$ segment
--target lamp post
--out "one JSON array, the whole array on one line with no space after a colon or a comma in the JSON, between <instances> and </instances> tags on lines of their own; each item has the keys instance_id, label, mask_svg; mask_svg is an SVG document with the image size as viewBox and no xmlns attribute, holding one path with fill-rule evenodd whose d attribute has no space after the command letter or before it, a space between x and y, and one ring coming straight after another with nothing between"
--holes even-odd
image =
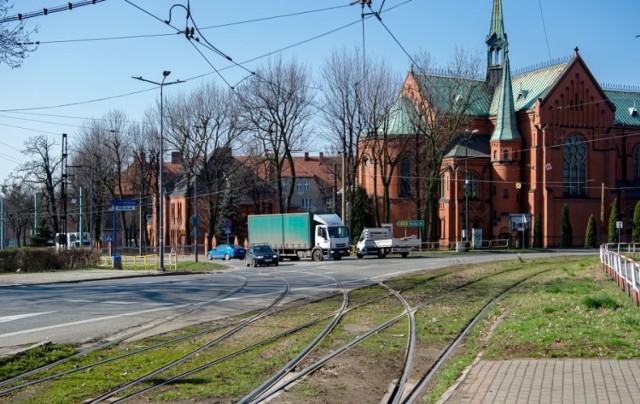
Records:
<instances>
[{"instance_id":1,"label":"lamp post","mask_svg":"<svg viewBox=\"0 0 640 404\"><path fill-rule=\"evenodd\" d=\"M472 136L478 133L477 129L471 130L473 131L466 130L467 137L465 139L465 184L464 188L465 198L465 221L464 238L465 244L468 242L469 238L468 198L469 188L468 163L468 142Z\"/></svg>"},{"instance_id":2,"label":"lamp post","mask_svg":"<svg viewBox=\"0 0 640 404\"><path fill-rule=\"evenodd\" d=\"M164 198L163 173L164 151L163 116L163 87L169 85L181 83L186 81L178 80L171 82L165 82L166 78L170 75L170 71L166 70L162 72L163 76L161 83L145 79L140 76L131 78L150 83L160 87L160 149L158 183L158 192L159 196L158 209L158 234L159 256L159 271L164 271L164 236L163 238L164 226L163 222Z\"/></svg>"},{"instance_id":3,"label":"lamp post","mask_svg":"<svg viewBox=\"0 0 640 404\"><path fill-rule=\"evenodd\" d=\"M194 248L195 262L199 262L198 253L198 237L199 227L201 222L198 216L197 203L198 205L198 188L197 184L198 172L197 168L198 164L198 159L200 151L203 146L206 139L200 139L201 141L197 148L197 152L195 157L194 182L194 189L193 193L194 201L194 213L191 222L193 226L194 238ZM196 138L198 138L197 134L199 129L205 129L201 126L198 125L194 126L196 132ZM204 133L206 137L206 130Z\"/></svg>"}]
</instances>

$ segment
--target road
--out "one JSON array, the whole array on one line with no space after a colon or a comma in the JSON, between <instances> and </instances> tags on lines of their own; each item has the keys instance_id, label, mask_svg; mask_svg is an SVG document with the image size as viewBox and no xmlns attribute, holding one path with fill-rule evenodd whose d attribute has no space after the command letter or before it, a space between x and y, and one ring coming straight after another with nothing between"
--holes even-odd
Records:
<instances>
[{"instance_id":1,"label":"road","mask_svg":"<svg viewBox=\"0 0 640 404\"><path fill-rule=\"evenodd\" d=\"M9 347L45 341L60 343L82 343L123 334L134 328L147 324L157 324L181 313L192 312L171 325L174 328L201 321L209 321L265 307L290 286L288 301L334 291L340 286L353 288L373 283L391 277L416 271L429 270L454 265L515 259L519 256L528 259L552 255L594 254L593 251L527 253L509 253L435 254L429 257L344 259L340 261L313 261L283 262L277 267L246 268L243 261L224 262L228 269L206 274L103 279L96 281L5 286L0 289L0 347Z\"/></svg>"}]
</instances>

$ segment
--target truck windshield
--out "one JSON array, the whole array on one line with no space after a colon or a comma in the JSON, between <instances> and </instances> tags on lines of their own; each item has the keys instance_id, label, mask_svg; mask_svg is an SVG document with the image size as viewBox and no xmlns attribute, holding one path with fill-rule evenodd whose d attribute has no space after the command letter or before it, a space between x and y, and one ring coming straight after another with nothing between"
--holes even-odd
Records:
<instances>
[{"instance_id":1,"label":"truck windshield","mask_svg":"<svg viewBox=\"0 0 640 404\"><path fill-rule=\"evenodd\" d=\"M329 236L332 238L345 238L349 237L348 231L346 227L342 226L331 226L329 227L328 228Z\"/></svg>"}]
</instances>

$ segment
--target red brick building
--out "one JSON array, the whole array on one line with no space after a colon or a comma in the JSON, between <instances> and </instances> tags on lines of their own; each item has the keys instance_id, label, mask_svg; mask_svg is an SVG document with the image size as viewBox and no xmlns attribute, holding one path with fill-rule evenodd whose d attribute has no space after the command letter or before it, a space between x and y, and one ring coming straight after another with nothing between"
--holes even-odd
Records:
<instances>
[{"instance_id":1,"label":"red brick building","mask_svg":"<svg viewBox=\"0 0 640 404\"><path fill-rule=\"evenodd\" d=\"M633 210L640 197L640 90L627 88L611 88L600 86L576 47L571 58L518 73L511 72L508 48L517 44L509 44L504 28L501 0L494 0L490 31L487 36L487 72L485 80L465 79L478 90L467 112L468 124L457 143L446 153L441 170L441 189L439 204L438 238L442 247L464 239L464 229L474 230L484 240L509 239L513 242L523 240L519 223L526 221L524 238L529 245L533 235L531 224L537 217L541 222L542 243L546 247L560 245L561 213L565 204L569 207L574 246L583 247L586 227L590 214L595 216L599 241L606 240L608 219L614 197L620 201L624 230L622 240L628 240ZM425 98L454 77L409 72L400 95L400 100L418 96ZM397 169L391 190L391 222L409 218L415 219L415 203L403 189L403 171ZM411 138L416 137L406 125L411 118L407 116L393 120L405 123L392 126L392 132ZM371 182L361 177L361 184L371 193Z\"/></svg>"}]
</instances>

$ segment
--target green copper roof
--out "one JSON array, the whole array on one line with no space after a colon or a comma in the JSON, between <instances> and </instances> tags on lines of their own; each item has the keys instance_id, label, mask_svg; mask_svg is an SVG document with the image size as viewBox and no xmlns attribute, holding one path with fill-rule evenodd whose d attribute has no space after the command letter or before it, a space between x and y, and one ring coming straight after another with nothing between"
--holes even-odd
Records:
<instances>
[{"instance_id":1,"label":"green copper roof","mask_svg":"<svg viewBox=\"0 0 640 404\"><path fill-rule=\"evenodd\" d=\"M488 116L489 108L491 104L491 97L485 82L477 79L455 76L430 74L428 75L415 75L420 91L426 101L435 108L447 114L449 110L453 114L463 108L463 115L472 116Z\"/></svg>"},{"instance_id":2,"label":"green copper roof","mask_svg":"<svg viewBox=\"0 0 640 404\"><path fill-rule=\"evenodd\" d=\"M506 45L506 35L504 30L504 26L502 8L502 0L494 0L492 16L489 34L487 35L486 42L489 47L496 49L503 49Z\"/></svg>"},{"instance_id":3,"label":"green copper roof","mask_svg":"<svg viewBox=\"0 0 640 404\"><path fill-rule=\"evenodd\" d=\"M636 90L604 90L606 95L616 108L615 117L615 125L622 125L640 127L640 91Z\"/></svg>"},{"instance_id":4,"label":"green copper roof","mask_svg":"<svg viewBox=\"0 0 640 404\"><path fill-rule=\"evenodd\" d=\"M405 97L400 97L391 108L388 115L386 125L382 130L386 129L386 133L389 135L393 135L416 134L416 124L418 116L412 101Z\"/></svg>"},{"instance_id":5,"label":"green copper roof","mask_svg":"<svg viewBox=\"0 0 640 404\"><path fill-rule=\"evenodd\" d=\"M491 137L491 141L522 140L522 138L517 127L515 108L511 77L508 50L505 54L503 74L500 88L497 89L498 93L498 104L496 118L496 125L493 133Z\"/></svg>"}]
</instances>

